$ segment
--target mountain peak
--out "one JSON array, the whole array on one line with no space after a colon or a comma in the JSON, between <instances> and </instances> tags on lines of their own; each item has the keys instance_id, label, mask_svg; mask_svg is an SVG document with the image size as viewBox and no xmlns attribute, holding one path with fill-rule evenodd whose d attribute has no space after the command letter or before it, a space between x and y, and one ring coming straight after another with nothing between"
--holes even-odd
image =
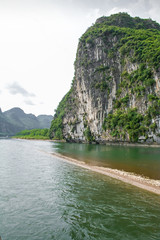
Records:
<instances>
[{"instance_id":1,"label":"mountain peak","mask_svg":"<svg viewBox=\"0 0 160 240\"><path fill-rule=\"evenodd\" d=\"M4 112L5 113L9 112L12 113L19 113L24 114L24 112L21 108L17 107L15 107L11 109Z\"/></svg>"},{"instance_id":2,"label":"mountain peak","mask_svg":"<svg viewBox=\"0 0 160 240\"><path fill-rule=\"evenodd\" d=\"M124 27L128 28L141 29L155 29L160 30L160 24L159 24L151 19L142 19L138 17L132 17L127 13L123 12L119 12L121 13L114 14L108 17L104 16L99 18L96 20L96 24L105 24L111 26Z\"/></svg>"},{"instance_id":3,"label":"mountain peak","mask_svg":"<svg viewBox=\"0 0 160 240\"><path fill-rule=\"evenodd\" d=\"M143 141L150 142L155 141L160 143L160 129L159 125L160 107L160 33L160 25L150 19L141 19L137 17L134 18L126 13L120 13L107 17L103 17L97 20L95 25L89 27L80 39L76 55L74 80L70 90L61 101L55 113L50 130L50 137L57 139L64 139L75 142L93 142L104 143L113 141L132 142Z\"/></svg>"},{"instance_id":4,"label":"mountain peak","mask_svg":"<svg viewBox=\"0 0 160 240\"><path fill-rule=\"evenodd\" d=\"M0 136L7 135L13 135L22 130L29 129L27 130L33 129L42 128L49 128L52 120L52 116L44 115L39 116L41 117L37 117L33 114L26 114L22 109L18 107L15 107L11 109L4 112L1 112L0 110Z\"/></svg>"}]
</instances>

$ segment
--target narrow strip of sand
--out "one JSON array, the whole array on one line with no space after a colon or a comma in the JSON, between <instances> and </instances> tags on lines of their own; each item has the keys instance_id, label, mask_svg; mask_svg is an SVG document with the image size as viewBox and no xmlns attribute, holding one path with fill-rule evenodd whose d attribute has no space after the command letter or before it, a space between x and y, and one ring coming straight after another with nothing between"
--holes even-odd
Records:
<instances>
[{"instance_id":1,"label":"narrow strip of sand","mask_svg":"<svg viewBox=\"0 0 160 240\"><path fill-rule=\"evenodd\" d=\"M156 194L160 195L160 180L156 180L150 179L131 173L120 170L103 167L89 165L84 162L62 155L57 153L52 153L53 155L62 160L64 160L70 163L98 173L111 177L132 185L140 188L151 192Z\"/></svg>"}]
</instances>

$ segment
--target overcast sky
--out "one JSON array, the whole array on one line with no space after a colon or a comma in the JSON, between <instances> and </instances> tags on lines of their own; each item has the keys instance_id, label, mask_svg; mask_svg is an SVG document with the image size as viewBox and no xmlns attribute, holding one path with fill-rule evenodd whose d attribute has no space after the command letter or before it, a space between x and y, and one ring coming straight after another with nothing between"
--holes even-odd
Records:
<instances>
[{"instance_id":1,"label":"overcast sky","mask_svg":"<svg viewBox=\"0 0 160 240\"><path fill-rule=\"evenodd\" d=\"M0 106L3 112L13 107L20 107L27 113L32 113L36 115L43 114L49 114L53 115L56 108L59 102L69 89L74 75L74 69L73 64L75 59L78 40L84 32L98 17L105 16L120 12L127 12L132 16L138 16L144 18L151 18L160 23L160 0L70 0L0 0Z\"/></svg>"}]
</instances>

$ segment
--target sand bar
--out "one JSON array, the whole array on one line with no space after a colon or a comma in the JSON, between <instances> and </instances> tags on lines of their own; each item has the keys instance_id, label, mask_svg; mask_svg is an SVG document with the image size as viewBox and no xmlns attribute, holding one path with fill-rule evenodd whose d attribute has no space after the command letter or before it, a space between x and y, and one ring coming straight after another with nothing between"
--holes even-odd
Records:
<instances>
[{"instance_id":1,"label":"sand bar","mask_svg":"<svg viewBox=\"0 0 160 240\"><path fill-rule=\"evenodd\" d=\"M84 168L90 170L119 180L132 185L140 188L151 192L156 194L160 195L160 180L155 180L143 177L142 176L120 170L108 168L106 167L102 167L89 165L82 161L79 161L75 159L69 157L56 153L52 153L53 155L62 160L64 160L70 163Z\"/></svg>"}]
</instances>

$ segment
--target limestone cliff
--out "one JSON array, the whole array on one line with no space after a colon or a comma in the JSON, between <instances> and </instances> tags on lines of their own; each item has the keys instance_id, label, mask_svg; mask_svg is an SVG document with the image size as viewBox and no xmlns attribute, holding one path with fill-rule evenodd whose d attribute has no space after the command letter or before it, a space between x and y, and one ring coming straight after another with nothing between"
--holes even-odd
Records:
<instances>
[{"instance_id":1,"label":"limestone cliff","mask_svg":"<svg viewBox=\"0 0 160 240\"><path fill-rule=\"evenodd\" d=\"M69 141L84 142L82 141L95 142L118 141L159 141L160 131L160 122L159 118L160 114L160 25L150 19L131 18L127 13L120 13L107 17L103 17L97 20L96 23L87 30L80 39L75 62L75 75L73 80L71 89L61 101L55 113L50 130L50 137L59 139L63 138Z\"/></svg>"}]
</instances>

